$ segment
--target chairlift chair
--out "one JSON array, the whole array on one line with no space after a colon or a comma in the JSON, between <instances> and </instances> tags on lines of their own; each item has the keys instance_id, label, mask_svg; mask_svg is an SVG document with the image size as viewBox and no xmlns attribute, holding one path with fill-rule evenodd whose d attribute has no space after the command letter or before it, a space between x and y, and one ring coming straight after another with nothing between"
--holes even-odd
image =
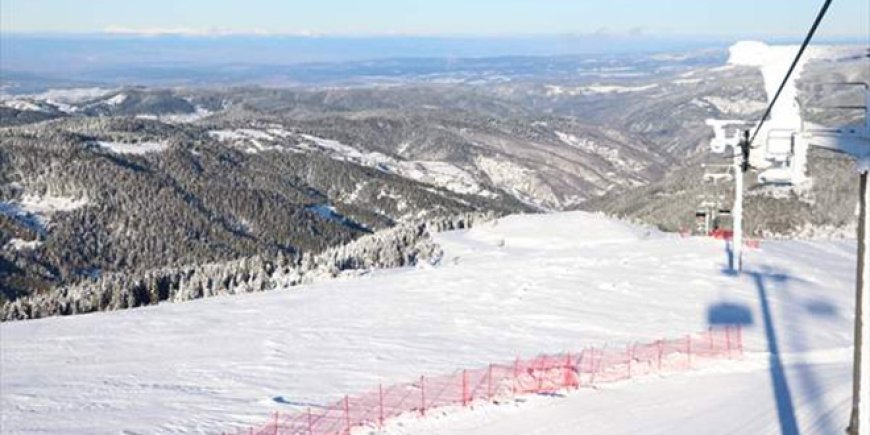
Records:
<instances>
[{"instance_id":1,"label":"chairlift chair","mask_svg":"<svg viewBox=\"0 0 870 435\"><path fill-rule=\"evenodd\" d=\"M717 184L720 182L729 182L733 180L733 166L724 164L701 164L704 169L703 180L708 183Z\"/></svg>"},{"instance_id":2,"label":"chairlift chair","mask_svg":"<svg viewBox=\"0 0 870 435\"><path fill-rule=\"evenodd\" d=\"M696 210L695 215L695 234L708 235L711 229L713 218L712 214L712 209L708 207L704 207Z\"/></svg>"},{"instance_id":3,"label":"chairlift chair","mask_svg":"<svg viewBox=\"0 0 870 435\"><path fill-rule=\"evenodd\" d=\"M733 217L730 209L716 209L716 215L712 221L712 227L709 232L708 235L715 238L726 239L731 239L733 236Z\"/></svg>"},{"instance_id":4,"label":"chairlift chair","mask_svg":"<svg viewBox=\"0 0 870 435\"><path fill-rule=\"evenodd\" d=\"M768 131L766 140L764 144L764 159L773 162L789 162L793 158L795 151L795 131L790 129L772 129Z\"/></svg>"},{"instance_id":5,"label":"chairlift chair","mask_svg":"<svg viewBox=\"0 0 870 435\"><path fill-rule=\"evenodd\" d=\"M767 133L763 147L763 158L769 166L758 174L757 180L761 184L784 185L791 185L795 184L799 176L798 172L804 169L797 167L795 159L795 138L797 131L790 129L769 129Z\"/></svg>"}]
</instances>

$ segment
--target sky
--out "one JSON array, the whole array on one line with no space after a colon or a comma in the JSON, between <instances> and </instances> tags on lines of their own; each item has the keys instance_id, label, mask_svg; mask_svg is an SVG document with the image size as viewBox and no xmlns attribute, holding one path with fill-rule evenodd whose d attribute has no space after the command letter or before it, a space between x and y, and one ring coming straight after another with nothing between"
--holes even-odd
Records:
<instances>
[{"instance_id":1,"label":"sky","mask_svg":"<svg viewBox=\"0 0 870 435\"><path fill-rule=\"evenodd\" d=\"M348 36L420 35L429 36L503 36L604 34L619 35L706 36L724 38L769 37L798 37L804 34L821 5L820 0L424 0L69 0L1 0L0 5L0 30L5 33L119 33L212 35L231 34L278 34ZM870 0L835 0L819 33L820 37L869 39L870 32Z\"/></svg>"}]
</instances>

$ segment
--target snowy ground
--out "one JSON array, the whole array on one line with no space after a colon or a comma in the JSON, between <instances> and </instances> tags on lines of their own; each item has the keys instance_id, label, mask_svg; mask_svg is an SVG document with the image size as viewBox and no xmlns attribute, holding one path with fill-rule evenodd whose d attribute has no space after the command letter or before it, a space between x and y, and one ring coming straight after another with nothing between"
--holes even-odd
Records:
<instances>
[{"instance_id":1,"label":"snowy ground","mask_svg":"<svg viewBox=\"0 0 870 435\"><path fill-rule=\"evenodd\" d=\"M130 143L103 141L96 141L95 144L101 147L118 154L125 154L142 155L150 153L156 153L164 151L169 147L168 143L162 142L150 142Z\"/></svg>"},{"instance_id":2,"label":"snowy ground","mask_svg":"<svg viewBox=\"0 0 870 435\"><path fill-rule=\"evenodd\" d=\"M35 230L42 232L55 213L72 211L87 205L89 200L85 197L75 197L49 194L45 195L24 194L17 200L5 202L0 201L0 213L15 218L22 220Z\"/></svg>"},{"instance_id":3,"label":"snowy ground","mask_svg":"<svg viewBox=\"0 0 870 435\"><path fill-rule=\"evenodd\" d=\"M513 358L596 345L681 336L719 322L745 322L746 361L719 363L696 372L643 379L555 397L534 397L512 404L480 406L422 420L410 418L390 424L389 433L575 433L581 427L584 433L797 433L839 434L848 416L850 351L853 300L854 244L847 242L764 242L763 250L747 252L747 272L737 277L723 272L727 259L721 242L699 238L680 239L579 212L511 217L470 230L439 235L447 252L441 266L380 272L363 277L265 293L216 298L123 311L1 324L0 397L3 433L96 433L219 432L239 425L264 423L271 411L331 402L346 392L366 391L380 382L387 384Z\"/></svg>"}]
</instances>

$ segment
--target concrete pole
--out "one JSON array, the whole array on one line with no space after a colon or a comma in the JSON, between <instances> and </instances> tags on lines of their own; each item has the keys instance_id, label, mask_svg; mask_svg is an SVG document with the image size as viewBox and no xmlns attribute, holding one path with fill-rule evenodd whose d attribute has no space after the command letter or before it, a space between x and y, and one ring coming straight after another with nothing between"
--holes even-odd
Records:
<instances>
[{"instance_id":1,"label":"concrete pole","mask_svg":"<svg viewBox=\"0 0 870 435\"><path fill-rule=\"evenodd\" d=\"M870 435L870 375L870 355L867 355L868 349L864 340L870 337L868 330L870 326L870 294L868 290L870 283L870 259L869 222L867 208L870 201L870 178L867 171L862 171L860 177L860 197L858 231L858 253L856 299L854 326L853 392L851 418L847 431L849 435Z\"/></svg>"}]
</instances>

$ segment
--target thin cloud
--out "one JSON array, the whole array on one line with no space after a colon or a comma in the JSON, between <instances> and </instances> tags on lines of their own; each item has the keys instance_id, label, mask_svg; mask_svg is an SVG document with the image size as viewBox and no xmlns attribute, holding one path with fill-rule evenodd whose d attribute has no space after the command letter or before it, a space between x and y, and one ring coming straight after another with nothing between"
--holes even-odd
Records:
<instances>
[{"instance_id":1,"label":"thin cloud","mask_svg":"<svg viewBox=\"0 0 870 435\"><path fill-rule=\"evenodd\" d=\"M244 36L248 35L253 36L318 36L312 32L303 30L291 32L277 32L260 29L240 31L232 29L215 27L211 28L171 27L153 27L139 28L114 25L103 28L102 32L111 35L142 36L190 36L195 37Z\"/></svg>"}]
</instances>

